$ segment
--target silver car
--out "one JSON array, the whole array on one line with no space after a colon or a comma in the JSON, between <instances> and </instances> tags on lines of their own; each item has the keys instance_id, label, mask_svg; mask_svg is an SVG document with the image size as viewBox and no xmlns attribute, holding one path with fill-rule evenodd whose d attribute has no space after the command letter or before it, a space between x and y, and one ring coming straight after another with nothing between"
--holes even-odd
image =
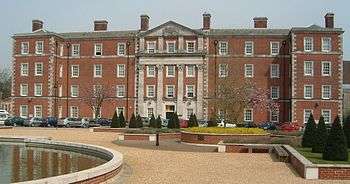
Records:
<instances>
[{"instance_id":1,"label":"silver car","mask_svg":"<svg viewBox=\"0 0 350 184\"><path fill-rule=\"evenodd\" d=\"M65 118L64 120L63 118L63 122L61 118L60 121L59 119L58 126L71 127L81 127L86 128L84 127L89 127L89 122L84 119L80 118Z\"/></svg>"}]
</instances>

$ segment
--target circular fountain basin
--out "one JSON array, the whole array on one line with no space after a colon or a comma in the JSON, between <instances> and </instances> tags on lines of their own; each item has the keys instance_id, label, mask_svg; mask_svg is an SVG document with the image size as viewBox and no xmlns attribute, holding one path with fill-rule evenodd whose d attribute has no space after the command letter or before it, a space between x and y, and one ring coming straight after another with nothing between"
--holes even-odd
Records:
<instances>
[{"instance_id":1,"label":"circular fountain basin","mask_svg":"<svg viewBox=\"0 0 350 184\"><path fill-rule=\"evenodd\" d=\"M0 183L46 183L64 184L71 183L100 183L109 180L118 174L121 169L123 157L121 153L110 149L98 146L85 144L59 141L55 141L45 138L6 137L0 137Z\"/></svg>"}]
</instances>

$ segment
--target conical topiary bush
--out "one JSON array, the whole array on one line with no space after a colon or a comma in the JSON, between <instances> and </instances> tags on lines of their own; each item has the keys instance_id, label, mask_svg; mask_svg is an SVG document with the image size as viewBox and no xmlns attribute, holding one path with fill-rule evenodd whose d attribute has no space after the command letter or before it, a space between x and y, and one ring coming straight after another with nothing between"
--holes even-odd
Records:
<instances>
[{"instance_id":1,"label":"conical topiary bush","mask_svg":"<svg viewBox=\"0 0 350 184\"><path fill-rule=\"evenodd\" d=\"M327 131L323 116L321 116L317 125L316 131L315 134L315 138L314 143L312 148L312 152L317 153L323 153L324 149L327 139Z\"/></svg>"},{"instance_id":2,"label":"conical topiary bush","mask_svg":"<svg viewBox=\"0 0 350 184\"><path fill-rule=\"evenodd\" d=\"M130 119L129 124L129 128L138 128L138 127L135 114L133 113Z\"/></svg>"},{"instance_id":3,"label":"conical topiary bush","mask_svg":"<svg viewBox=\"0 0 350 184\"><path fill-rule=\"evenodd\" d=\"M118 120L119 118L120 125L123 129L126 125L126 122L124 117L123 112L120 112L119 116Z\"/></svg>"},{"instance_id":4,"label":"conical topiary bush","mask_svg":"<svg viewBox=\"0 0 350 184\"><path fill-rule=\"evenodd\" d=\"M331 128L322 156L324 160L339 161L347 161L348 159L347 143L346 140L339 117L337 116L334 121Z\"/></svg>"},{"instance_id":5,"label":"conical topiary bush","mask_svg":"<svg viewBox=\"0 0 350 184\"><path fill-rule=\"evenodd\" d=\"M149 121L149 127L153 128L157 128L156 121L156 120L153 114L152 115Z\"/></svg>"},{"instance_id":6,"label":"conical topiary bush","mask_svg":"<svg viewBox=\"0 0 350 184\"><path fill-rule=\"evenodd\" d=\"M315 139L316 124L315 122L312 114L311 113L307 123L306 124L305 130L302 139L302 147L312 147Z\"/></svg>"},{"instance_id":7,"label":"conical topiary bush","mask_svg":"<svg viewBox=\"0 0 350 184\"><path fill-rule=\"evenodd\" d=\"M156 120L156 128L162 128L162 121L159 115Z\"/></svg>"},{"instance_id":8,"label":"conical topiary bush","mask_svg":"<svg viewBox=\"0 0 350 184\"><path fill-rule=\"evenodd\" d=\"M136 118L137 126L137 128L142 128L143 126L143 121L140 115L138 114Z\"/></svg>"},{"instance_id":9,"label":"conical topiary bush","mask_svg":"<svg viewBox=\"0 0 350 184\"><path fill-rule=\"evenodd\" d=\"M118 117L117 112L114 112L113 118L112 119L111 128L120 128L121 126L119 122L119 118Z\"/></svg>"},{"instance_id":10,"label":"conical topiary bush","mask_svg":"<svg viewBox=\"0 0 350 184\"><path fill-rule=\"evenodd\" d=\"M343 127L344 133L346 137L348 148L350 148L350 115L344 120Z\"/></svg>"}]
</instances>

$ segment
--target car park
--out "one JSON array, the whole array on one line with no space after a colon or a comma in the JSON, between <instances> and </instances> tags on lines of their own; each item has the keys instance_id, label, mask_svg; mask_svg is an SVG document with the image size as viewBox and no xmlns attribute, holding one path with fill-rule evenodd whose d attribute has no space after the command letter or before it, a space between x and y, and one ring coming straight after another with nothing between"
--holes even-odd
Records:
<instances>
[{"instance_id":1,"label":"car park","mask_svg":"<svg viewBox=\"0 0 350 184\"><path fill-rule=\"evenodd\" d=\"M89 127L89 122L87 118L65 118L62 120L61 118L58 122L58 126L63 127L68 127L66 128L73 127L81 127L86 128L84 127Z\"/></svg>"},{"instance_id":2,"label":"car park","mask_svg":"<svg viewBox=\"0 0 350 184\"><path fill-rule=\"evenodd\" d=\"M111 126L112 121L111 119L103 118L100 118L96 119L91 119L89 120L89 124L90 128L92 126Z\"/></svg>"},{"instance_id":3,"label":"car park","mask_svg":"<svg viewBox=\"0 0 350 184\"><path fill-rule=\"evenodd\" d=\"M24 126L31 127L46 127L48 125L46 120L45 118L33 117L29 119L28 118L25 122L24 120Z\"/></svg>"},{"instance_id":4,"label":"car park","mask_svg":"<svg viewBox=\"0 0 350 184\"><path fill-rule=\"evenodd\" d=\"M5 126L23 126L25 121L27 120L23 118L18 116L13 116L15 117L8 117L4 122Z\"/></svg>"},{"instance_id":5,"label":"car park","mask_svg":"<svg viewBox=\"0 0 350 184\"><path fill-rule=\"evenodd\" d=\"M47 125L51 127L57 127L58 121L59 120L55 117L47 117L46 122L47 120Z\"/></svg>"}]
</instances>

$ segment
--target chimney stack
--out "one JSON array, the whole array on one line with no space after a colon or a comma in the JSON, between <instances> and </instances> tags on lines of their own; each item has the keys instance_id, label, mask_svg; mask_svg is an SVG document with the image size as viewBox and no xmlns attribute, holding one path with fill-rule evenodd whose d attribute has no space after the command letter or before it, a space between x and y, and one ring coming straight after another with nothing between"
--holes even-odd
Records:
<instances>
[{"instance_id":1,"label":"chimney stack","mask_svg":"<svg viewBox=\"0 0 350 184\"><path fill-rule=\"evenodd\" d=\"M268 18L266 17L254 17L254 28L267 28L267 22Z\"/></svg>"},{"instance_id":2,"label":"chimney stack","mask_svg":"<svg viewBox=\"0 0 350 184\"><path fill-rule=\"evenodd\" d=\"M107 31L107 27L108 23L106 20L97 20L95 21L94 22L94 31Z\"/></svg>"},{"instance_id":3,"label":"chimney stack","mask_svg":"<svg viewBox=\"0 0 350 184\"><path fill-rule=\"evenodd\" d=\"M204 13L203 16L203 28L201 29L205 30L209 30L210 29L211 19L211 15L208 13Z\"/></svg>"},{"instance_id":4,"label":"chimney stack","mask_svg":"<svg viewBox=\"0 0 350 184\"><path fill-rule=\"evenodd\" d=\"M334 28L334 13L328 13L324 16L325 20L325 27L328 28Z\"/></svg>"},{"instance_id":5,"label":"chimney stack","mask_svg":"<svg viewBox=\"0 0 350 184\"><path fill-rule=\"evenodd\" d=\"M35 31L43 29L43 21L39 20L32 20L32 32L36 32Z\"/></svg>"},{"instance_id":6,"label":"chimney stack","mask_svg":"<svg viewBox=\"0 0 350 184\"><path fill-rule=\"evenodd\" d=\"M147 15L141 15L140 18L141 18L140 31L147 31L149 28L149 16Z\"/></svg>"}]
</instances>

